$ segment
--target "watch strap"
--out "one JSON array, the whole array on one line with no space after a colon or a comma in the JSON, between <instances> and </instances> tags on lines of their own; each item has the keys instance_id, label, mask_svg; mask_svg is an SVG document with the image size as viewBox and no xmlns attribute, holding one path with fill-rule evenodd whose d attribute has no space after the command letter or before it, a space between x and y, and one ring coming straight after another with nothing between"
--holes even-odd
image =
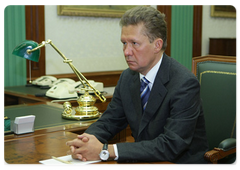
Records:
<instances>
[{"instance_id":1,"label":"watch strap","mask_svg":"<svg viewBox=\"0 0 240 170\"><path fill-rule=\"evenodd\" d=\"M108 150L108 144L106 142L103 146L102 150Z\"/></svg>"}]
</instances>

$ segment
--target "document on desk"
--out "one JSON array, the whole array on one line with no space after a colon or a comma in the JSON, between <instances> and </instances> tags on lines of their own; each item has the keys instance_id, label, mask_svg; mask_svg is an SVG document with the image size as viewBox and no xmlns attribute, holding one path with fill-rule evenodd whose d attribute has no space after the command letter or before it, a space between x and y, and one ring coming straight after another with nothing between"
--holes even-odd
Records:
<instances>
[{"instance_id":1,"label":"document on desk","mask_svg":"<svg viewBox=\"0 0 240 170\"><path fill-rule=\"evenodd\" d=\"M42 161L38 161L41 163L47 165L78 165L76 164L80 165L83 165L99 162L102 160L92 161L86 161L86 162L74 159L73 160L71 155L66 155L68 156L56 157L58 158L54 157L51 159L44 160Z\"/></svg>"}]
</instances>

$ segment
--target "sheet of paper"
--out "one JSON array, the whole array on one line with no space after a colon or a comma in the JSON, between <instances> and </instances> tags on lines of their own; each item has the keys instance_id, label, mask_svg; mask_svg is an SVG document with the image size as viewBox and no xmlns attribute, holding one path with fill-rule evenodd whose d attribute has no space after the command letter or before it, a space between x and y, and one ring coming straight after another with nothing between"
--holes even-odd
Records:
<instances>
[{"instance_id":1,"label":"sheet of paper","mask_svg":"<svg viewBox=\"0 0 240 170\"><path fill-rule=\"evenodd\" d=\"M74 159L73 160L71 155L66 155L68 156L57 157L58 159L62 159L61 160L70 162L72 164L67 164L57 160L53 159L49 159L41 161L38 161L41 163L47 165L76 165L74 164L84 165L94 163L99 162L102 160L92 161L86 161L86 162Z\"/></svg>"}]
</instances>

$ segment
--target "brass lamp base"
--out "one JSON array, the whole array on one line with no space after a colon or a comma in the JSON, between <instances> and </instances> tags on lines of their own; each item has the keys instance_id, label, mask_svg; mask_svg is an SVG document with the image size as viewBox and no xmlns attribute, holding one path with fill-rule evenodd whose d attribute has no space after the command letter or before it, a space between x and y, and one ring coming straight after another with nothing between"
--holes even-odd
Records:
<instances>
[{"instance_id":1,"label":"brass lamp base","mask_svg":"<svg viewBox=\"0 0 240 170\"><path fill-rule=\"evenodd\" d=\"M100 117L101 113L99 112L97 107L93 106L95 103L96 99L91 95L90 96L88 92L85 92L85 94L80 96L77 101L79 105L74 111L74 108L73 110L70 102L65 102L63 105L64 110L62 114L62 118L66 119L77 120L87 120L94 119Z\"/></svg>"},{"instance_id":2,"label":"brass lamp base","mask_svg":"<svg viewBox=\"0 0 240 170\"><path fill-rule=\"evenodd\" d=\"M102 113L98 112L94 115L82 115L84 116L69 114L71 115L69 115L64 112L62 114L62 118L72 120L89 120L97 118L99 118L101 114Z\"/></svg>"}]
</instances>

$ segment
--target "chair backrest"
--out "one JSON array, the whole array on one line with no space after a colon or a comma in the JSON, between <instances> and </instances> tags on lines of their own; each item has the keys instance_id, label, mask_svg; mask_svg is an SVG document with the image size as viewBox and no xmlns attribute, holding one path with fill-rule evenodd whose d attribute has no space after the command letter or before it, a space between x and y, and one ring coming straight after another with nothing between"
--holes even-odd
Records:
<instances>
[{"instance_id":1,"label":"chair backrest","mask_svg":"<svg viewBox=\"0 0 240 170\"><path fill-rule=\"evenodd\" d=\"M220 56L204 56L200 57L193 58L193 64L194 68L192 70L195 74L200 82L201 88L200 94L202 99L203 105L203 109L205 118L207 135L210 150L218 146L221 141L227 138L231 137L236 138L236 57Z\"/></svg>"}]
</instances>

